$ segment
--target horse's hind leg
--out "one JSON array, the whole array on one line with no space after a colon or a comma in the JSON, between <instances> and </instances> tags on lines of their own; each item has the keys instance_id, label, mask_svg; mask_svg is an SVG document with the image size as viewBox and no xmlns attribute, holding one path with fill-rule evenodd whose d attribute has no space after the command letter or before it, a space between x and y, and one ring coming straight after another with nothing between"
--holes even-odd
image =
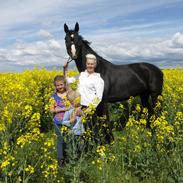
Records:
<instances>
[{"instance_id":1,"label":"horse's hind leg","mask_svg":"<svg viewBox=\"0 0 183 183\"><path fill-rule=\"evenodd\" d=\"M149 103L149 96L150 96L148 92L146 92L140 95L141 101L143 108L147 108L148 110L148 118L146 126L149 128L150 128L150 120L149 122L150 117L152 114L152 109Z\"/></svg>"},{"instance_id":2,"label":"horse's hind leg","mask_svg":"<svg viewBox=\"0 0 183 183\"><path fill-rule=\"evenodd\" d=\"M151 96L152 105L153 113L161 113L162 109L162 102L161 100L159 104L161 104L156 107L158 107L157 110L159 111L155 111L155 108L158 103L158 96L162 95L159 93L152 93Z\"/></svg>"},{"instance_id":3,"label":"horse's hind leg","mask_svg":"<svg viewBox=\"0 0 183 183\"><path fill-rule=\"evenodd\" d=\"M149 84L149 89L151 97L152 107L152 109L154 109L154 108L156 105L158 100L158 96L162 94L163 80L163 73L160 71L156 71L155 75L153 76L155 77L151 77ZM159 110L158 112L162 111L161 110L161 105L160 108L157 110ZM155 111L153 110L154 111L152 112L157 112Z\"/></svg>"},{"instance_id":4,"label":"horse's hind leg","mask_svg":"<svg viewBox=\"0 0 183 183\"><path fill-rule=\"evenodd\" d=\"M151 94L152 108L154 108L156 106L158 97L158 94L154 93Z\"/></svg>"},{"instance_id":5,"label":"horse's hind leg","mask_svg":"<svg viewBox=\"0 0 183 183\"><path fill-rule=\"evenodd\" d=\"M149 93L144 93L140 95L141 101L143 108L147 108L149 111L151 108L149 102L149 95L150 97Z\"/></svg>"}]
</instances>

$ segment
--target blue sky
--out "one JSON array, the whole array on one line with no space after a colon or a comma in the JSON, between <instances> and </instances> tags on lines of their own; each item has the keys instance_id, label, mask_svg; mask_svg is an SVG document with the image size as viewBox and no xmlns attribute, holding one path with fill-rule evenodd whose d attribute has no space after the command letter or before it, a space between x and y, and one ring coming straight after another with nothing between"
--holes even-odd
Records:
<instances>
[{"instance_id":1,"label":"blue sky","mask_svg":"<svg viewBox=\"0 0 183 183\"><path fill-rule=\"evenodd\" d=\"M68 56L65 50L63 25L66 22L70 28L73 28L76 22L79 22L80 28L80 34L87 40L92 42L91 46L100 55L112 62L119 64L124 64L143 61L152 63L162 68L179 67L183 67L183 0L156 0L152 1L142 0L89 0L82 0L78 1L72 0L67 1L63 0L8 0L4 1L0 0L1 5L0 8L1 15L0 20L0 71L20 71L34 67L38 65L42 67L52 68L55 66L62 66Z\"/></svg>"}]
</instances>

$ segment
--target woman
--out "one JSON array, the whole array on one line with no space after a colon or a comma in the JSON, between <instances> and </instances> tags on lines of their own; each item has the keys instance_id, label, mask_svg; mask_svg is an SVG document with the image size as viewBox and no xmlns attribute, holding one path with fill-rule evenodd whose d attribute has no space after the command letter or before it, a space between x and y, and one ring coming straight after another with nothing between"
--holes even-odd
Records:
<instances>
[{"instance_id":1,"label":"woman","mask_svg":"<svg viewBox=\"0 0 183 183\"><path fill-rule=\"evenodd\" d=\"M71 83L76 81L76 78L80 79L79 80L79 83L78 90L80 94L81 98L80 103L82 107L83 108L81 109L86 108L91 104L95 106L95 108L98 106L101 101L103 96L104 86L104 80L101 78L100 73L96 73L95 70L95 69L97 65L97 61L95 55L91 54L87 54L86 57L86 69L85 71L80 73L79 77L70 77L69 79L67 76L68 64L67 62L64 66L64 74L66 78L68 83ZM97 144L100 140L99 133L98 135L99 128L96 122L97 117L95 113L93 116L93 120L90 122L84 123L86 131L88 127L94 132L94 139ZM85 113L87 110L88 109L85 109Z\"/></svg>"},{"instance_id":2,"label":"woman","mask_svg":"<svg viewBox=\"0 0 183 183\"><path fill-rule=\"evenodd\" d=\"M102 99L104 88L104 80L101 78L100 73L96 73L95 70L97 63L97 61L95 55L91 54L87 54L86 57L86 70L83 72L81 72L78 78L79 79L79 83L78 90L81 96L81 104L83 107L87 107L91 104L95 105L96 108ZM77 77L72 77L68 78L67 76L68 64L67 62L64 66L65 76L67 79L68 83L72 83L76 81Z\"/></svg>"}]
</instances>

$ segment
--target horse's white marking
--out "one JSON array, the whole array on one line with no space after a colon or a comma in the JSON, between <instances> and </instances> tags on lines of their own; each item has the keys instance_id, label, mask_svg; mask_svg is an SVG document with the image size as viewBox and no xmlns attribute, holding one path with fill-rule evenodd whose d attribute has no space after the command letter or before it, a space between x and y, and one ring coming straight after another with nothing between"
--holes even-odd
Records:
<instances>
[{"instance_id":1,"label":"horse's white marking","mask_svg":"<svg viewBox=\"0 0 183 183\"><path fill-rule=\"evenodd\" d=\"M75 57L76 53L76 49L74 43L73 45L72 43L71 48L72 57Z\"/></svg>"},{"instance_id":2,"label":"horse's white marking","mask_svg":"<svg viewBox=\"0 0 183 183\"><path fill-rule=\"evenodd\" d=\"M74 38L74 34L71 34L71 38Z\"/></svg>"}]
</instances>

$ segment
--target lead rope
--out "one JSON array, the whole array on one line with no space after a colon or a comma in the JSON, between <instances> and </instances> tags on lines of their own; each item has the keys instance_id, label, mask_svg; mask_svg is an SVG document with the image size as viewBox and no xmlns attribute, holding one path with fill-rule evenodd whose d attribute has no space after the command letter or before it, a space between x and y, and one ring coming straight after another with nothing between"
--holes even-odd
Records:
<instances>
[{"instance_id":1,"label":"lead rope","mask_svg":"<svg viewBox=\"0 0 183 183\"><path fill-rule=\"evenodd\" d=\"M69 64L73 59L70 57L67 59L67 64ZM65 69L65 66L62 67Z\"/></svg>"},{"instance_id":2,"label":"lead rope","mask_svg":"<svg viewBox=\"0 0 183 183\"><path fill-rule=\"evenodd\" d=\"M69 57L67 61L67 63L69 63L74 60L70 57Z\"/></svg>"}]
</instances>

